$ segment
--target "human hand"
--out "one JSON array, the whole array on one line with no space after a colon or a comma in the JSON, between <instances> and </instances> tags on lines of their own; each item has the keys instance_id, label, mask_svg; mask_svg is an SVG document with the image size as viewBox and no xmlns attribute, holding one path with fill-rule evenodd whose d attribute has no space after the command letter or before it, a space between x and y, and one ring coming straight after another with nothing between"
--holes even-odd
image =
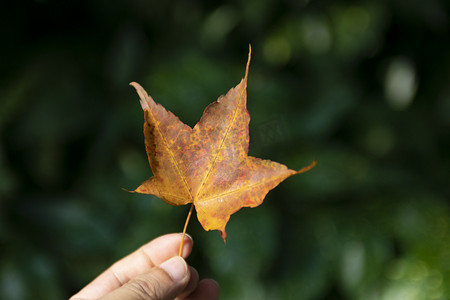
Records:
<instances>
[{"instance_id":1,"label":"human hand","mask_svg":"<svg viewBox=\"0 0 450 300\"><path fill-rule=\"evenodd\" d=\"M193 245L192 237L185 235L182 257L178 256L178 249L183 234L167 234L151 241L129 255L115 263L69 300L86 300L94 299L111 300L115 299L128 300L179 300L183 299L196 300L216 300L219 296L219 286L213 279L204 279L199 281L199 275L193 267L188 266L184 259L188 257L191 252Z\"/></svg>"}]
</instances>

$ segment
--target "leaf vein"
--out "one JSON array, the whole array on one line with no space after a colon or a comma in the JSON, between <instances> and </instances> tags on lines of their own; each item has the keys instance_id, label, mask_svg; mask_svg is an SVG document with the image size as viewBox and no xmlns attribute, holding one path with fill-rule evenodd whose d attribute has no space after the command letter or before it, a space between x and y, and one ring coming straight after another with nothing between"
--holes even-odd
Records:
<instances>
[{"instance_id":1,"label":"leaf vein","mask_svg":"<svg viewBox=\"0 0 450 300\"><path fill-rule=\"evenodd\" d=\"M170 155L172 163L174 164L177 171L177 172L183 181L185 187L192 200L193 200L193 198L191 192L190 192L188 184L182 173L174 156L171 150L165 137L162 133L158 123L155 121L155 117L153 115L151 107L149 110L149 113L154 122L159 134L161 137L167 150Z\"/></svg>"},{"instance_id":2,"label":"leaf vein","mask_svg":"<svg viewBox=\"0 0 450 300\"><path fill-rule=\"evenodd\" d=\"M234 123L238 110L240 102L242 98L243 92L244 94L245 89L241 89L240 95L239 96L239 100L236 107L234 112L233 117L228 126L225 133L220 145L217 150L214 158L208 171L201 184L199 189L198 190L194 199L198 199L197 198L201 191L205 183L209 177L212 171L215 167L216 162L220 152L227 137L230 129Z\"/></svg>"},{"instance_id":3,"label":"leaf vein","mask_svg":"<svg viewBox=\"0 0 450 300\"><path fill-rule=\"evenodd\" d=\"M244 186L233 190L229 191L216 195L206 198L203 199L202 198L200 203L204 204L206 202L210 202L218 198L226 196L231 194L240 192L246 190L251 189L259 185L261 185L271 181L275 181L279 179L280 177L284 177L283 176L279 176L275 178L273 178L273 177L266 180L260 181L251 185Z\"/></svg>"}]
</instances>

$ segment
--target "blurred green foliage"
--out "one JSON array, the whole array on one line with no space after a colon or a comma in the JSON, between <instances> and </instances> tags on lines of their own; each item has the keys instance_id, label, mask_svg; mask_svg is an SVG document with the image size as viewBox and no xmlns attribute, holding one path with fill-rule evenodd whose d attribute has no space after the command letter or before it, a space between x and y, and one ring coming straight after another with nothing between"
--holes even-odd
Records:
<instances>
[{"instance_id":1,"label":"blurred green foliage","mask_svg":"<svg viewBox=\"0 0 450 300\"><path fill-rule=\"evenodd\" d=\"M242 0L227 1L175 0L90 1L22 0L1 3L0 166L0 299L59 299L69 297L117 259L157 236L182 229L188 207L171 207L155 197L130 194L120 188L133 189L151 175L145 154L142 129L143 115L130 81L140 82L153 97L191 126L197 122L205 106L239 82L244 73L248 44L252 43L253 53L248 86L248 108L252 117L250 155L272 159L299 169L316 157L319 165L310 172L291 178L270 193L261 207L242 210L232 216L227 228L229 238L225 245L217 232L204 232L195 218L188 228L196 243L190 262L205 276L212 276L221 283L222 299L450 299L450 57L449 2L441 0L420 1Z\"/></svg>"}]
</instances>

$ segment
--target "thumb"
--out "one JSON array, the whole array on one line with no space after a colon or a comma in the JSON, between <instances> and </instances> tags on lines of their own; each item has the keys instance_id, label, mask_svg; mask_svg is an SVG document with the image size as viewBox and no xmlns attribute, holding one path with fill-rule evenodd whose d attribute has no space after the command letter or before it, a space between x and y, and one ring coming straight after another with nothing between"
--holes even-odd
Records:
<instances>
[{"instance_id":1,"label":"thumb","mask_svg":"<svg viewBox=\"0 0 450 300\"><path fill-rule=\"evenodd\" d=\"M136 300L163 300L174 299L180 293L181 293L189 281L190 275L187 264L183 258L179 256L175 256L158 266L153 268L147 273L139 275L128 282L121 287L106 295L102 300L113 300L117 299Z\"/></svg>"}]
</instances>

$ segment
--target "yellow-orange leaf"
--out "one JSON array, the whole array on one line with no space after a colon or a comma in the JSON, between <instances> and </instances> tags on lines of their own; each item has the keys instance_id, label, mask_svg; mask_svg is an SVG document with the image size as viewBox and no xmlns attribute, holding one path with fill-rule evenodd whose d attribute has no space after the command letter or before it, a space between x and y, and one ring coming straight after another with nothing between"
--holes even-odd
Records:
<instances>
[{"instance_id":1,"label":"yellow-orange leaf","mask_svg":"<svg viewBox=\"0 0 450 300\"><path fill-rule=\"evenodd\" d=\"M260 205L268 192L289 176L307 171L314 166L315 162L308 166L297 171L289 169L284 165L271 161L248 156L249 136L248 126L250 119L246 106L246 89L250 57L249 53L245 76L237 86L206 108L199 122L192 128L181 122L176 116L154 101L138 83L130 83L138 92L145 119L144 130L146 149L153 176L139 186L134 192L155 195L171 205L184 205L192 202L196 209L198 219L205 230L219 230L224 240L226 236L225 227L231 215L243 207L255 207Z\"/></svg>"}]
</instances>

